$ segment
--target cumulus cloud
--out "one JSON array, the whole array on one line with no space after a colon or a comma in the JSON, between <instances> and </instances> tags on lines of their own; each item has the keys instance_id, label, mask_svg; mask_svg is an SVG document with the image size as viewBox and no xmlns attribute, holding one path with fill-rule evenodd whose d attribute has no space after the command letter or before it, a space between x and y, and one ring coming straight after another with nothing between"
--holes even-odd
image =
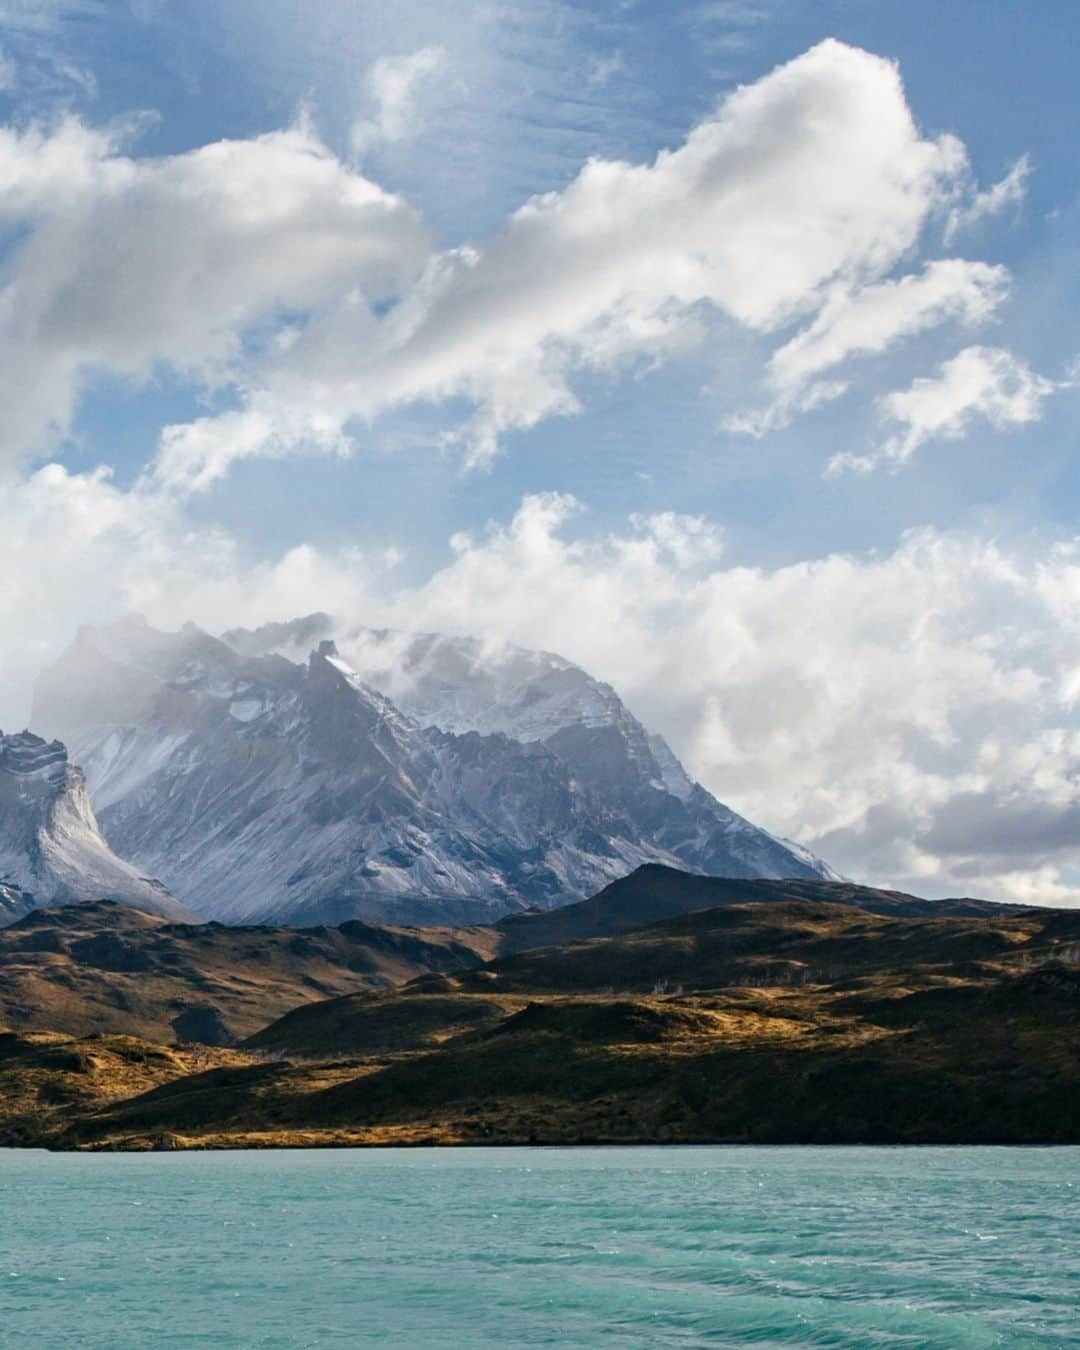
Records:
<instances>
[{"instance_id":1,"label":"cumulus cloud","mask_svg":"<svg viewBox=\"0 0 1080 1350\"><path fill-rule=\"evenodd\" d=\"M0 457L23 457L69 429L79 389L94 373L146 379L160 362L185 371L207 389L241 377L261 326L329 304L366 305L399 293L423 267L430 249L426 231L411 207L340 163L306 124L246 141L225 141L157 161L130 158L122 150L122 130L94 131L70 117L54 128L0 129L0 232L10 244L0 263Z\"/></svg>"},{"instance_id":2,"label":"cumulus cloud","mask_svg":"<svg viewBox=\"0 0 1080 1350\"><path fill-rule=\"evenodd\" d=\"M1060 385L1032 371L1027 364L1006 350L972 345L941 365L938 376L917 378L908 388L890 393L880 400L880 410L884 419L901 427L869 455L839 454L831 460L827 470L833 474L849 469L865 473L883 462L895 470L906 464L920 447L934 439L957 440L966 434L972 422L981 418L997 431L1037 421L1043 416L1043 403Z\"/></svg>"},{"instance_id":3,"label":"cumulus cloud","mask_svg":"<svg viewBox=\"0 0 1080 1350\"><path fill-rule=\"evenodd\" d=\"M132 157L117 130L94 130L79 122L0 132L0 216L12 237L0 294L0 392L6 407L3 453L24 453L68 428L80 388L93 371L144 380L159 362L181 369L194 384L232 396L224 421L166 435L157 474L164 480L180 462L179 487L201 489L227 468L237 412L249 414L242 455L341 445L352 428L406 403L463 401L475 410L450 436L473 464L489 461L505 432L578 410L577 375L663 360L721 322L766 336L802 320L810 327L778 352L776 370L836 362L838 351L878 350L894 337L952 314L970 319L993 308L1004 275L977 263L940 264L883 292L884 276L915 246L927 220L952 200L967 170L963 149L953 137L925 138L914 123L894 64L830 40L729 97L678 146L647 164L591 159L567 187L529 200L485 243L438 252L410 206L334 157L308 124L249 140L224 142L165 159ZM413 92L439 61L434 49L422 49L404 61L375 67L380 134L405 134ZM205 467L194 462L199 445L208 448ZM811 384L803 402L823 397Z\"/></svg>"},{"instance_id":4,"label":"cumulus cloud","mask_svg":"<svg viewBox=\"0 0 1080 1350\"><path fill-rule=\"evenodd\" d=\"M447 53L443 47L428 46L402 57L381 57L373 66L367 80L373 114L354 123L351 133L352 148L357 155L362 155L372 147L381 143L403 141L417 133L420 116L420 96L425 87L447 65Z\"/></svg>"}]
</instances>

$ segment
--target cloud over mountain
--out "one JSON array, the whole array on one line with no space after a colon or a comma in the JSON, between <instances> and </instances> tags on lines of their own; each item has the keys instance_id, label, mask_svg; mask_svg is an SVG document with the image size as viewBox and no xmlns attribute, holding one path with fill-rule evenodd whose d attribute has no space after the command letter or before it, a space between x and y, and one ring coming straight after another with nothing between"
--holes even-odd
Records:
<instances>
[{"instance_id":1,"label":"cloud over mountain","mask_svg":"<svg viewBox=\"0 0 1080 1350\"><path fill-rule=\"evenodd\" d=\"M967 522L744 561L723 547L739 521L708 502L690 513L636 503L596 528L539 463L489 528L431 527L450 555L400 574L358 528L351 547L310 535L280 546L269 527L252 547L215 515L216 495L243 460L356 452L381 417L407 410L433 418L427 441L460 463L487 464L521 432L586 408L598 381L695 359L704 370L720 351L739 350L739 379L715 378L716 456L738 456L730 430L771 433L813 409L862 398L873 428L865 441L805 449L844 468L931 462L930 443L1030 425L1044 416L1065 384L1000 326L1019 284L1009 267L970 254L984 224L1024 193L1027 161L982 193L960 140L920 129L894 63L831 39L728 94L656 155L596 154L466 243L442 241L407 196L380 183L377 155L358 166L304 115L283 130L221 138L170 154L140 153L140 123L44 116L0 127L0 413L2 723L26 718L28 681L80 624L141 610L165 626L192 618L214 631L320 609L405 628L436 628L558 650L612 682L674 745L706 785L775 831L800 837L853 875L934 890L968 887L1027 899L1075 897L1080 852L1067 846L1079 764L1075 709L1080 667L1075 546L1039 535L1011 545ZM138 464L113 475L108 441L80 434L80 411L101 387L147 388L175 379L195 407L159 419ZM409 130L409 100L436 59L380 66L365 117L393 145ZM1005 835L1032 843L987 850L972 825L980 801ZM304 465L287 488L302 502ZM618 436L589 449L600 462Z\"/></svg>"},{"instance_id":2,"label":"cloud over mountain","mask_svg":"<svg viewBox=\"0 0 1080 1350\"><path fill-rule=\"evenodd\" d=\"M146 518L108 482L42 471L17 499L19 527L0 538L0 562L10 580L0 612L5 631L33 635L4 657L8 700L63 645L91 607L102 617L140 608L170 626L192 617L212 630L321 609L372 624L463 633L558 651L614 684L635 712L665 735L696 777L725 801L777 833L798 837L848 874L954 893L959 888L1021 899L1067 900L1075 894L1061 877L1078 856L1055 823L1070 820L1080 762L1080 737L1074 727L1080 636L1075 548L1049 555L990 543L963 532L915 531L880 556L831 555L774 569L725 564L718 537L699 520L662 516L628 522L624 530L593 540L579 533L580 506L567 496L529 497L510 524L455 539L453 559L419 584L406 584L380 556L300 547L258 567L246 566L229 541L213 531L193 532L175 514ZM1052 836L1033 828L1029 856L960 833L973 795L1006 796L1010 812L1050 813ZM66 547L54 555L53 536L66 537Z\"/></svg>"}]
</instances>

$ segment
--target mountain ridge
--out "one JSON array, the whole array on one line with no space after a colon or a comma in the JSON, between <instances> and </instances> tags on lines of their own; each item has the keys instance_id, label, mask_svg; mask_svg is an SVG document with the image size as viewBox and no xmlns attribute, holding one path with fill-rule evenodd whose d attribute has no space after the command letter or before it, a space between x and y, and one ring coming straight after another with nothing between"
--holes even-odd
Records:
<instances>
[{"instance_id":1,"label":"mountain ridge","mask_svg":"<svg viewBox=\"0 0 1080 1350\"><path fill-rule=\"evenodd\" d=\"M615 881L590 898L546 912L530 911L505 916L493 926L501 936L499 951L504 954L603 936L613 936L643 924L650 924L687 913L740 903L811 901L843 905L886 916L933 918L1016 916L1031 913L1041 907L967 898L931 900L895 891L843 881L791 879L735 879L697 875L658 864L645 864L626 877Z\"/></svg>"},{"instance_id":2,"label":"mountain ridge","mask_svg":"<svg viewBox=\"0 0 1080 1350\"><path fill-rule=\"evenodd\" d=\"M517 653L542 686L514 674L512 686L530 706L550 693L548 676L566 677L605 715L584 714L542 738L515 738L496 727L449 730L424 722L363 679L330 638L318 638L319 615L298 625L317 645L302 666L280 653L297 625L276 625L264 639L231 634L233 646L188 624L174 634L132 619L102 630L87 629L37 684L34 717L65 734L83 766L107 836L118 852L156 875L203 913L233 922L336 923L353 916L395 923L482 922L531 905L550 907L583 897L645 862L659 861L738 876L833 874L819 861L748 823L689 780L673 793L678 761L659 765L646 732L609 689L559 657ZM438 667L440 686L482 703L494 679L479 646L439 640L458 664Z\"/></svg>"}]
</instances>

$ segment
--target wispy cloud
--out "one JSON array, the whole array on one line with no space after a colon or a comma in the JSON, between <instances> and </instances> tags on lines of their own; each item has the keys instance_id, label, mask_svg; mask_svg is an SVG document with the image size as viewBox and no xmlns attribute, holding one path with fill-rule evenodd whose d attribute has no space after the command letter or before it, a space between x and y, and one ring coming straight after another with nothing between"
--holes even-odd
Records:
<instances>
[{"instance_id":1,"label":"wispy cloud","mask_svg":"<svg viewBox=\"0 0 1080 1350\"><path fill-rule=\"evenodd\" d=\"M350 137L353 152L361 156L375 144L401 142L417 134L421 121L421 107L425 90L447 66L447 53L443 47L427 46L401 57L382 57L373 65L367 80L373 111L371 116L359 119L353 126Z\"/></svg>"},{"instance_id":2,"label":"wispy cloud","mask_svg":"<svg viewBox=\"0 0 1080 1350\"><path fill-rule=\"evenodd\" d=\"M948 215L944 236L946 245L951 244L957 235L969 229L987 217L998 215L1010 205L1019 205L1026 197L1027 181L1033 169L1029 157L1025 154L1018 159L1003 178L986 190L977 192L966 202L954 208Z\"/></svg>"},{"instance_id":3,"label":"wispy cloud","mask_svg":"<svg viewBox=\"0 0 1080 1350\"><path fill-rule=\"evenodd\" d=\"M787 425L796 414L810 410L847 391L847 381L821 381L821 374L857 356L880 355L898 342L951 320L973 327L991 318L1006 296L1009 278L1005 267L958 259L932 260L922 272L863 286L839 285L826 300L813 321L771 355L763 383L773 399L764 409L733 415L725 422L729 429L756 435Z\"/></svg>"},{"instance_id":4,"label":"wispy cloud","mask_svg":"<svg viewBox=\"0 0 1080 1350\"><path fill-rule=\"evenodd\" d=\"M43 103L70 102L74 98L93 99L97 92L97 77L84 63L70 41L66 26L99 19L107 13L103 0L3 0L0 4L0 31L6 48L0 55L0 92L16 95L37 111Z\"/></svg>"}]
</instances>

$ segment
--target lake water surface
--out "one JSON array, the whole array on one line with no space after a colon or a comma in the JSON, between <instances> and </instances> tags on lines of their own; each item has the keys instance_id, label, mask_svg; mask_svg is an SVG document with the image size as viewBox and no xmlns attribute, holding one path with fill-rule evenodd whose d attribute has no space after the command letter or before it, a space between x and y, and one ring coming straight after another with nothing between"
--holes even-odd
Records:
<instances>
[{"instance_id":1,"label":"lake water surface","mask_svg":"<svg viewBox=\"0 0 1080 1350\"><path fill-rule=\"evenodd\" d=\"M247 1152L85 1156L0 1150L0 1343L5 1347L347 1347L632 1347L701 1346L955 1347L1080 1345L1080 1149L837 1149L711 1147Z\"/></svg>"}]
</instances>

